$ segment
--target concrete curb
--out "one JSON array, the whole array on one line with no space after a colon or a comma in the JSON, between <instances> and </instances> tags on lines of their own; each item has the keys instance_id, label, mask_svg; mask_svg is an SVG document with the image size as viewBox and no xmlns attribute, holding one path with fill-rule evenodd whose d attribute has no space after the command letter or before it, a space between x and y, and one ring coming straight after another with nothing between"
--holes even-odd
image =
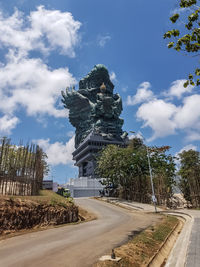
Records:
<instances>
[{"instance_id":1,"label":"concrete curb","mask_svg":"<svg viewBox=\"0 0 200 267\"><path fill-rule=\"evenodd\" d=\"M188 248L189 246L191 233L194 222L194 217L186 212L171 210L166 211L159 209L158 213L173 215L180 217L185 221L184 225L174 245L173 246L165 265L167 267L184 267L186 263L187 257ZM134 204L124 203L117 199L109 199L105 200L102 200L119 206L120 206L124 208L131 209L144 212L152 212L152 207L150 207L150 210L147 210L143 207L136 206L134 202Z\"/></svg>"},{"instance_id":2,"label":"concrete curb","mask_svg":"<svg viewBox=\"0 0 200 267\"><path fill-rule=\"evenodd\" d=\"M165 212L168 214L175 215L181 217L185 219L185 223L181 232L172 249L168 258L165 266L168 267L181 267L185 266L187 254L189 243L191 232L193 225L194 221L194 217L186 213L181 212L177 212L173 211L175 212Z\"/></svg>"},{"instance_id":3,"label":"concrete curb","mask_svg":"<svg viewBox=\"0 0 200 267\"><path fill-rule=\"evenodd\" d=\"M185 222L180 234L174 244L166 262L166 267L184 267L186 263L188 250L189 249L190 239L191 234L193 225L194 223L194 216L182 211L170 210L165 211L159 208L158 213L173 215L179 217L181 217ZM111 204L117 205L123 208L130 209L137 211L148 212L152 212L152 207L147 205L148 206L139 207L139 205L135 205L136 203L131 204L127 203L125 203L117 199L102 199L102 200Z\"/></svg>"}]
</instances>

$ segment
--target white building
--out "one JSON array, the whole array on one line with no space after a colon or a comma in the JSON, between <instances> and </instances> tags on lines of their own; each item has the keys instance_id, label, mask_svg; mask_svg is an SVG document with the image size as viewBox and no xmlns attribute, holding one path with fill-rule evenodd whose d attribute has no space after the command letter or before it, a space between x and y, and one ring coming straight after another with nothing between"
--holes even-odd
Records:
<instances>
[{"instance_id":1,"label":"white building","mask_svg":"<svg viewBox=\"0 0 200 267\"><path fill-rule=\"evenodd\" d=\"M100 191L102 191L104 187L100 182L100 179L85 177L82 177L78 178L71 178L69 182L64 186L69 189L72 197L87 197L98 196L100 195Z\"/></svg>"}]
</instances>

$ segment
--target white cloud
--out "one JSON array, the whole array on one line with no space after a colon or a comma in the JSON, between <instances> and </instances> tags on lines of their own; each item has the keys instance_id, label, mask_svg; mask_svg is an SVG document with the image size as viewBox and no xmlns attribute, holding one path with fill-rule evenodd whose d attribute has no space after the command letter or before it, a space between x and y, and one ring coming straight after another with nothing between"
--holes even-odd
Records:
<instances>
[{"instance_id":1,"label":"white cloud","mask_svg":"<svg viewBox=\"0 0 200 267\"><path fill-rule=\"evenodd\" d=\"M75 55L74 51L74 47L79 41L78 31L81 25L80 21L75 21L71 13L67 12L61 12L58 10L48 10L43 7L45 6L39 6L36 11L31 12L29 16L25 17L24 14L16 9L13 15L7 18L1 11L0 14L0 43L6 47L10 47L19 49L27 52L33 50L39 50L45 54L51 50L59 48L62 53L72 57Z\"/></svg>"},{"instance_id":2,"label":"white cloud","mask_svg":"<svg viewBox=\"0 0 200 267\"><path fill-rule=\"evenodd\" d=\"M0 133L3 134L10 134L12 129L14 129L19 122L19 119L18 118L14 116L14 117L6 115L4 115L4 116L0 118Z\"/></svg>"},{"instance_id":3,"label":"white cloud","mask_svg":"<svg viewBox=\"0 0 200 267\"><path fill-rule=\"evenodd\" d=\"M1 101L0 110L6 116L2 117L13 126L8 126L8 133L17 125L17 118L12 116L15 111L23 107L29 116L37 116L37 120L42 120L42 116L47 115L57 117L64 117L68 115L67 110L59 106L60 94L61 90L76 83L76 81L67 68L52 69L45 64L41 58L33 58L29 57L29 52L37 50L43 53L47 56L50 51L55 49L59 52L67 55L71 57L75 56L74 47L78 44L79 38L78 31L81 25L80 21L75 21L71 13L67 12L62 12L58 10L47 10L43 6L39 6L36 11L32 11L28 17L16 9L14 13L10 16L5 15L0 10L0 48L7 48L7 53L5 57L5 62L0 62L0 103Z\"/></svg>"},{"instance_id":4,"label":"white cloud","mask_svg":"<svg viewBox=\"0 0 200 267\"><path fill-rule=\"evenodd\" d=\"M74 136L74 131L68 131L67 134L68 137L70 137Z\"/></svg>"},{"instance_id":5,"label":"white cloud","mask_svg":"<svg viewBox=\"0 0 200 267\"><path fill-rule=\"evenodd\" d=\"M183 152L184 151L188 151L192 149L193 150L197 150L197 146L196 146L192 144L189 144L187 145L180 150L179 152L175 153L175 157L176 157L175 161L177 169L181 168L180 167L180 159L179 154Z\"/></svg>"},{"instance_id":6,"label":"white cloud","mask_svg":"<svg viewBox=\"0 0 200 267\"><path fill-rule=\"evenodd\" d=\"M197 150L197 146L196 146L192 144L189 144L187 145L180 150L177 154L178 156L178 154L184 152L182 151L196 150Z\"/></svg>"},{"instance_id":7,"label":"white cloud","mask_svg":"<svg viewBox=\"0 0 200 267\"><path fill-rule=\"evenodd\" d=\"M187 139L185 140L189 142L194 141L200 141L200 131L196 130L197 131L193 130L189 130L188 132L187 130L187 135L185 139Z\"/></svg>"},{"instance_id":8,"label":"white cloud","mask_svg":"<svg viewBox=\"0 0 200 267\"><path fill-rule=\"evenodd\" d=\"M132 96L128 95L127 98L127 102L126 100L127 105L134 105L144 102L148 101L154 97L154 95L152 91L148 89L152 86L151 85L149 82L144 82L140 84L137 90L137 91L136 95Z\"/></svg>"},{"instance_id":9,"label":"white cloud","mask_svg":"<svg viewBox=\"0 0 200 267\"><path fill-rule=\"evenodd\" d=\"M183 86L186 81L187 80L177 80L173 82L172 83L168 91L163 94L166 96L173 97L177 97L179 100L183 95L183 94L187 93L191 93L193 88L194 88L194 86L188 85L186 88Z\"/></svg>"},{"instance_id":10,"label":"white cloud","mask_svg":"<svg viewBox=\"0 0 200 267\"><path fill-rule=\"evenodd\" d=\"M107 42L111 40L111 36L107 35L101 36L100 34L98 37L98 44L100 47L104 47Z\"/></svg>"},{"instance_id":11,"label":"white cloud","mask_svg":"<svg viewBox=\"0 0 200 267\"><path fill-rule=\"evenodd\" d=\"M150 140L154 140L158 137L164 137L175 133L176 124L173 120L173 117L177 109L178 108L174 105L166 102L160 99L156 99L146 103L142 104L139 108L136 115L138 119L145 121L143 127L147 127L147 126L151 127L153 131L153 135L150 139Z\"/></svg>"},{"instance_id":12,"label":"white cloud","mask_svg":"<svg viewBox=\"0 0 200 267\"><path fill-rule=\"evenodd\" d=\"M72 157L72 153L74 150L74 135L69 141L64 144L60 142L56 142L52 144L51 144L49 139L44 139L34 140L43 150L47 155L48 156L47 163L53 165L53 166L61 164L73 164Z\"/></svg>"},{"instance_id":13,"label":"white cloud","mask_svg":"<svg viewBox=\"0 0 200 267\"><path fill-rule=\"evenodd\" d=\"M115 72L112 71L110 75L110 78L112 82L116 82L117 80Z\"/></svg>"},{"instance_id":14,"label":"white cloud","mask_svg":"<svg viewBox=\"0 0 200 267\"><path fill-rule=\"evenodd\" d=\"M139 130L139 132L132 134L131 134L128 136L130 140L131 139L138 138L144 140L144 137L143 137L141 132Z\"/></svg>"},{"instance_id":15,"label":"white cloud","mask_svg":"<svg viewBox=\"0 0 200 267\"><path fill-rule=\"evenodd\" d=\"M19 106L19 105L24 107L28 115L43 115L47 114L56 117L65 117L67 113L64 109L59 109L56 107L56 103L60 96L61 90L68 86L73 84L76 82L67 68L63 68L52 70L45 64L43 63L41 59L30 59L30 58L17 55L11 51L9 55L7 64L0 66L0 100L1 104L0 109L3 112L12 114Z\"/></svg>"},{"instance_id":16,"label":"white cloud","mask_svg":"<svg viewBox=\"0 0 200 267\"><path fill-rule=\"evenodd\" d=\"M159 137L165 137L169 135L176 134L179 130L183 131L186 135L186 140L191 141L200 140L200 94L194 94L183 98L184 93L192 93L193 86L186 87L185 89L183 85L186 80L177 80L172 82L169 90L164 92L160 95L163 99L155 97L154 93L149 89L151 86L149 82L144 82L138 87L137 92L134 96L127 96L127 105L134 105L142 103L138 109L136 115L137 119L144 122L143 127L149 127L152 129L153 133L149 141L153 140ZM178 97L179 102L175 104L172 102L174 98L172 97Z\"/></svg>"},{"instance_id":17,"label":"white cloud","mask_svg":"<svg viewBox=\"0 0 200 267\"><path fill-rule=\"evenodd\" d=\"M196 94L195 95L189 96L184 98L183 103L183 105L179 107L178 111L175 116L175 120L177 127L177 128L184 129L188 128L191 129L195 129L199 130L200 128L200 95Z\"/></svg>"}]
</instances>

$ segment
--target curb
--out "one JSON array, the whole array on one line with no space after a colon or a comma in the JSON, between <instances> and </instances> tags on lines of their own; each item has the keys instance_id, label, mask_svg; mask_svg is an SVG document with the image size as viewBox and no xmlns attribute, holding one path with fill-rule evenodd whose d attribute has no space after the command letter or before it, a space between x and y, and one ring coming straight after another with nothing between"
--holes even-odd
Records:
<instances>
[{"instance_id":1,"label":"curb","mask_svg":"<svg viewBox=\"0 0 200 267\"><path fill-rule=\"evenodd\" d=\"M176 215L177 216L182 217L185 221L185 223L174 245L166 262L166 263L165 267L181 267L185 266L190 237L193 224L194 220L194 217L186 213L182 212L178 212L172 211L174 212L168 212L168 214Z\"/></svg>"},{"instance_id":2,"label":"curb","mask_svg":"<svg viewBox=\"0 0 200 267\"><path fill-rule=\"evenodd\" d=\"M166 256L167 258L170 254L171 249L165 247L170 243L170 238L172 239L173 245L175 242L175 238L177 237L173 236L173 234L177 235L178 234L177 231L178 228L182 229L183 225L181 221L179 219L178 221L171 231L165 239L158 250L157 251L152 257L149 261L147 265L147 267L154 266L158 266L156 262L156 260L160 257L162 259L162 263L161 267L166 261ZM163 252L166 252L166 255L163 255Z\"/></svg>"}]
</instances>

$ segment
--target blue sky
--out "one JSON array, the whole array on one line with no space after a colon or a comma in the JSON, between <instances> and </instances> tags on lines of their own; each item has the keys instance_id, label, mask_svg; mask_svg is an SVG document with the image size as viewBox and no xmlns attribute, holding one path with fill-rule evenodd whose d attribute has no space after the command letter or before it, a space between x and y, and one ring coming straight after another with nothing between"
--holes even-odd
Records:
<instances>
[{"instance_id":1,"label":"blue sky","mask_svg":"<svg viewBox=\"0 0 200 267\"><path fill-rule=\"evenodd\" d=\"M125 121L123 129L127 131L141 132L145 137L149 145L168 145L172 147L170 153L175 154L184 148L193 148L199 150L200 130L200 99L199 88L183 88L184 78L199 64L197 58L181 54L167 48L167 41L162 39L163 33L172 28L169 18L178 5L178 1L174 0L84 0L54 0L43 1L14 0L0 2L0 136L10 136L14 143L18 143L22 138L25 143L33 141L41 146L48 155L48 161L51 166L50 176L60 183L66 182L69 178L77 176L78 172L71 159L71 154L74 148L74 128L70 125L67 115L67 111L63 109L60 99L60 91L68 86L75 85L78 89L78 81L90 71L95 64L104 64L108 69L115 87L115 91L122 96L124 109L121 116Z\"/></svg>"}]
</instances>

